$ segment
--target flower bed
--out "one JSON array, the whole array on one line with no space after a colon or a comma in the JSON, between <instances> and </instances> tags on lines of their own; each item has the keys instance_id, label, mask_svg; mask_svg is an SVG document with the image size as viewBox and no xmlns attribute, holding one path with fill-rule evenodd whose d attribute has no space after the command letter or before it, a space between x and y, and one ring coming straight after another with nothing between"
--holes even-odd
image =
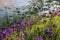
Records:
<instances>
[{"instance_id":1,"label":"flower bed","mask_svg":"<svg viewBox=\"0 0 60 40\"><path fill-rule=\"evenodd\" d=\"M60 28L60 10L53 10L48 12L50 13L48 14L46 14L46 13L42 15L38 16L37 16L34 18L27 18L23 20L19 20L17 23L13 23L11 26L2 28L2 30L0 30L0 40L60 40L60 30L59 32Z\"/></svg>"}]
</instances>

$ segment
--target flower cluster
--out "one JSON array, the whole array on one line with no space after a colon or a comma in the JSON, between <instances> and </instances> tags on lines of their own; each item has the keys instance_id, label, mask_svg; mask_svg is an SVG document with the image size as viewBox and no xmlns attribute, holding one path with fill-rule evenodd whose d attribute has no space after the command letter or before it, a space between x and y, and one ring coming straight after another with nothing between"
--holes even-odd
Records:
<instances>
[{"instance_id":1,"label":"flower cluster","mask_svg":"<svg viewBox=\"0 0 60 40\"><path fill-rule=\"evenodd\" d=\"M60 40L60 36L59 32L60 34L59 28L60 30L60 10L50 10L48 15L47 13L44 14L39 16L39 15L34 18L30 18L30 17L23 20L21 19L16 22L18 23L14 23L8 27L1 28L3 29L1 30L0 31L0 40ZM43 24L42 25L42 23L43 23ZM57 24L58 24L58 25L57 26ZM58 35L59 35L59 36L58 37Z\"/></svg>"}]
</instances>

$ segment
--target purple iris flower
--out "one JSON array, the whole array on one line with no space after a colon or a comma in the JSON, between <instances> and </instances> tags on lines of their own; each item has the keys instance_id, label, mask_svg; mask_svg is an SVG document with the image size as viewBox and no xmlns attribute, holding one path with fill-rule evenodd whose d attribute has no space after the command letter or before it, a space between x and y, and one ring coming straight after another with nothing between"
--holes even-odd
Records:
<instances>
[{"instance_id":1,"label":"purple iris flower","mask_svg":"<svg viewBox=\"0 0 60 40\"><path fill-rule=\"evenodd\" d=\"M15 24L11 25L11 27L13 30L13 31L18 27L16 26L18 25Z\"/></svg>"},{"instance_id":2,"label":"purple iris flower","mask_svg":"<svg viewBox=\"0 0 60 40\"><path fill-rule=\"evenodd\" d=\"M25 23L21 23L20 25L23 30L25 29Z\"/></svg>"},{"instance_id":3,"label":"purple iris flower","mask_svg":"<svg viewBox=\"0 0 60 40\"><path fill-rule=\"evenodd\" d=\"M46 34L50 34L51 33L50 29L47 28L46 30Z\"/></svg>"},{"instance_id":4,"label":"purple iris flower","mask_svg":"<svg viewBox=\"0 0 60 40\"><path fill-rule=\"evenodd\" d=\"M4 40L4 37L2 36L0 36L0 40Z\"/></svg>"},{"instance_id":5,"label":"purple iris flower","mask_svg":"<svg viewBox=\"0 0 60 40\"><path fill-rule=\"evenodd\" d=\"M51 11L49 11L49 14L53 14L53 12Z\"/></svg>"},{"instance_id":6,"label":"purple iris flower","mask_svg":"<svg viewBox=\"0 0 60 40\"><path fill-rule=\"evenodd\" d=\"M7 28L9 29L4 29L6 30L2 31L2 35L6 35L5 36L9 34L12 34L13 30L10 29L12 28Z\"/></svg>"},{"instance_id":7,"label":"purple iris flower","mask_svg":"<svg viewBox=\"0 0 60 40\"><path fill-rule=\"evenodd\" d=\"M53 14L55 11L56 10L53 10L49 11L49 14Z\"/></svg>"},{"instance_id":8,"label":"purple iris flower","mask_svg":"<svg viewBox=\"0 0 60 40\"><path fill-rule=\"evenodd\" d=\"M10 28L8 28L6 32L8 34L12 34L13 30Z\"/></svg>"},{"instance_id":9,"label":"purple iris flower","mask_svg":"<svg viewBox=\"0 0 60 40\"><path fill-rule=\"evenodd\" d=\"M39 37L38 40L43 40L43 38L41 37Z\"/></svg>"},{"instance_id":10,"label":"purple iris flower","mask_svg":"<svg viewBox=\"0 0 60 40\"><path fill-rule=\"evenodd\" d=\"M5 38L7 34L6 35L6 30L5 30L3 31L2 32L2 37Z\"/></svg>"},{"instance_id":11,"label":"purple iris flower","mask_svg":"<svg viewBox=\"0 0 60 40\"><path fill-rule=\"evenodd\" d=\"M2 34L2 37L5 38L6 36L6 34Z\"/></svg>"},{"instance_id":12,"label":"purple iris flower","mask_svg":"<svg viewBox=\"0 0 60 40\"><path fill-rule=\"evenodd\" d=\"M26 25L28 23L24 21L25 22L21 22Z\"/></svg>"},{"instance_id":13,"label":"purple iris flower","mask_svg":"<svg viewBox=\"0 0 60 40\"><path fill-rule=\"evenodd\" d=\"M0 39L1 40L2 40L1 36Z\"/></svg>"},{"instance_id":14,"label":"purple iris flower","mask_svg":"<svg viewBox=\"0 0 60 40\"><path fill-rule=\"evenodd\" d=\"M3 34L7 33L6 32L6 29L2 31Z\"/></svg>"},{"instance_id":15,"label":"purple iris flower","mask_svg":"<svg viewBox=\"0 0 60 40\"><path fill-rule=\"evenodd\" d=\"M28 32L23 32L25 36L28 35Z\"/></svg>"},{"instance_id":16,"label":"purple iris flower","mask_svg":"<svg viewBox=\"0 0 60 40\"><path fill-rule=\"evenodd\" d=\"M52 34L49 36L54 37L55 37L55 34Z\"/></svg>"}]
</instances>

